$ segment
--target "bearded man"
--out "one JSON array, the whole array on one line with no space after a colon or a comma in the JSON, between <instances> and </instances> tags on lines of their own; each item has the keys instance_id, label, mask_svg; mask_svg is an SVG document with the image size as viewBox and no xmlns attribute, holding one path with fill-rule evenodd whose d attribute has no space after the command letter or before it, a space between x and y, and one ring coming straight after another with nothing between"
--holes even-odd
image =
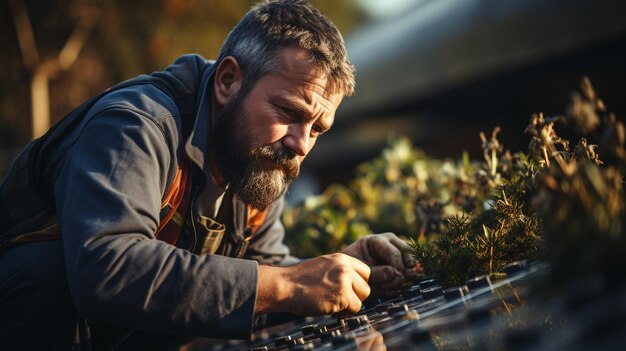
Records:
<instances>
[{"instance_id":1,"label":"bearded man","mask_svg":"<svg viewBox=\"0 0 626 351\"><path fill-rule=\"evenodd\" d=\"M396 289L414 275L415 261L402 251L405 244L392 233L367 236L338 253L301 261L289 255L280 219L285 191L298 174L300 165L320 136L331 128L339 102L354 91L354 70L347 57L343 41L336 27L318 11L301 0L263 2L250 10L228 36L215 63L193 54L182 57L164 71L126 81L87 101L19 155L0 187L0 349L69 349L73 347L107 349L131 345L158 348L181 341L180 337L249 338L255 314L277 312L314 315L358 312L364 299L374 290Z\"/></svg>"}]
</instances>

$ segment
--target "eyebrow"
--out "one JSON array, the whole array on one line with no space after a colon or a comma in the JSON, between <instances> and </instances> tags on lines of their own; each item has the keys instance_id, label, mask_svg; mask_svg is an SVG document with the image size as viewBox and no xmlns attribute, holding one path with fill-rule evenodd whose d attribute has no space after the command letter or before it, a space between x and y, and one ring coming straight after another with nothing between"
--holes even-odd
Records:
<instances>
[{"instance_id":1,"label":"eyebrow","mask_svg":"<svg viewBox=\"0 0 626 351\"><path fill-rule=\"evenodd\" d=\"M306 108L304 104L301 103L294 99L287 98L280 96L276 96L273 100L273 104L279 105L279 107L288 109L293 110L299 114L307 117L310 116L310 111Z\"/></svg>"},{"instance_id":2,"label":"eyebrow","mask_svg":"<svg viewBox=\"0 0 626 351\"><path fill-rule=\"evenodd\" d=\"M285 109L292 110L297 113L299 118L304 118L309 119L311 115L305 104L301 103L296 99L287 98L283 96L275 96L271 99L271 103L278 106L280 108ZM319 118L317 122L323 128L323 132L330 130L331 126L326 123L323 118Z\"/></svg>"}]
</instances>

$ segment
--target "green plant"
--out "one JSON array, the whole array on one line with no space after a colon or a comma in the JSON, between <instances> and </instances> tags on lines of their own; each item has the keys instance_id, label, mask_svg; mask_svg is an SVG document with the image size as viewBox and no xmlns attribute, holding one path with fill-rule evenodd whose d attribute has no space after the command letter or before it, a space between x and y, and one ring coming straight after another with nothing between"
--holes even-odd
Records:
<instances>
[{"instance_id":1,"label":"green plant","mask_svg":"<svg viewBox=\"0 0 626 351\"><path fill-rule=\"evenodd\" d=\"M283 219L287 232L286 241L296 255L311 256L336 251L360 237L369 233L391 231L408 238L417 233L421 238L440 232L442 218L480 207L480 199L485 196L478 188L472 175L478 167L477 163L470 161L466 153L459 161L437 159L429 157L422 151L414 148L406 137L390 138L389 143L380 156L358 166L355 177L347 186L331 185L321 195L309 198L301 205L286 209Z\"/></svg>"},{"instance_id":2,"label":"green plant","mask_svg":"<svg viewBox=\"0 0 626 351\"><path fill-rule=\"evenodd\" d=\"M409 242L412 252L421 263L426 273L435 276L446 286L463 284L470 277L483 274L494 274L500 271L507 263L535 256L540 252L540 241L541 221L529 202L536 190L535 179L537 172L537 165L535 161L522 153L511 155L496 138L501 129L495 128L490 139L481 133L484 160L473 175L475 179L473 184L489 195L472 200L482 204L484 208L477 207L472 211L454 215L445 219L440 234L432 237L420 237Z\"/></svg>"},{"instance_id":3,"label":"green plant","mask_svg":"<svg viewBox=\"0 0 626 351\"><path fill-rule=\"evenodd\" d=\"M500 128L496 127L489 138L481 132L483 161L471 161L465 152L458 160L435 159L412 147L407 138L392 139L379 157L358 167L355 179L347 186L332 186L320 196L309 200L302 206L288 209L284 218L288 232L287 241L295 245L297 254L319 254L337 250L353 240L369 232L393 231L410 238L410 251L422 265L426 274L434 275L445 285L463 284L469 277L481 274L496 274L507 264L513 261L547 256L556 280L565 280L584 274L603 274L611 281L621 282L621 268L626 262L626 238L623 226L625 215L623 180L626 170L626 128L597 96L589 80L585 77L581 83L581 92L573 93L565 114L561 116L547 117L540 113L532 115L525 132L531 136L528 152L510 153L498 139ZM557 128L566 128L579 140L575 147L570 149L570 142L557 134Z\"/></svg>"},{"instance_id":4,"label":"green plant","mask_svg":"<svg viewBox=\"0 0 626 351\"><path fill-rule=\"evenodd\" d=\"M564 281L581 275L602 274L610 283L623 281L621 269L626 262L626 238L624 234L624 196L623 181L626 170L625 131L624 124L612 113L607 110L603 102L597 96L589 80L585 78L581 83L581 93L573 93L565 116L559 118L558 123L571 128L580 139L572 151L566 144L562 151L551 155L554 162L547 163L538 179L539 190L534 200L539 212L545 220L543 235L550 255L554 281Z\"/></svg>"}]
</instances>

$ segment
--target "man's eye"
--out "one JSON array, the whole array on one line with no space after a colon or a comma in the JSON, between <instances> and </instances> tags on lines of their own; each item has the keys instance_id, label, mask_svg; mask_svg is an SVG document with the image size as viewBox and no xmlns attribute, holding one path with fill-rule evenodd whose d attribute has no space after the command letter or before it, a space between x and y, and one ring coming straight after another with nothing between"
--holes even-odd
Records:
<instances>
[{"instance_id":1,"label":"man's eye","mask_svg":"<svg viewBox=\"0 0 626 351\"><path fill-rule=\"evenodd\" d=\"M283 112L292 118L295 118L297 115L296 111L286 108L282 108Z\"/></svg>"},{"instance_id":2,"label":"man's eye","mask_svg":"<svg viewBox=\"0 0 626 351\"><path fill-rule=\"evenodd\" d=\"M317 137L324 133L324 129L320 126L318 125L314 125L311 129L311 133L313 137Z\"/></svg>"}]
</instances>

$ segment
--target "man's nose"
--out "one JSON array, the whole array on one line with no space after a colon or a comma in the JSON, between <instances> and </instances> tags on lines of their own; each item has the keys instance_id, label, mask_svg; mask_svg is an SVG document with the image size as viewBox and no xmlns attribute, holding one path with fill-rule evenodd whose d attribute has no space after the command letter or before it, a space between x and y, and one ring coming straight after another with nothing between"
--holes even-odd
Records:
<instances>
[{"instance_id":1,"label":"man's nose","mask_svg":"<svg viewBox=\"0 0 626 351\"><path fill-rule=\"evenodd\" d=\"M310 127L301 125L291 125L288 129L287 134L284 139L284 146L290 149L297 155L302 157L306 156L309 150L309 132Z\"/></svg>"}]
</instances>

